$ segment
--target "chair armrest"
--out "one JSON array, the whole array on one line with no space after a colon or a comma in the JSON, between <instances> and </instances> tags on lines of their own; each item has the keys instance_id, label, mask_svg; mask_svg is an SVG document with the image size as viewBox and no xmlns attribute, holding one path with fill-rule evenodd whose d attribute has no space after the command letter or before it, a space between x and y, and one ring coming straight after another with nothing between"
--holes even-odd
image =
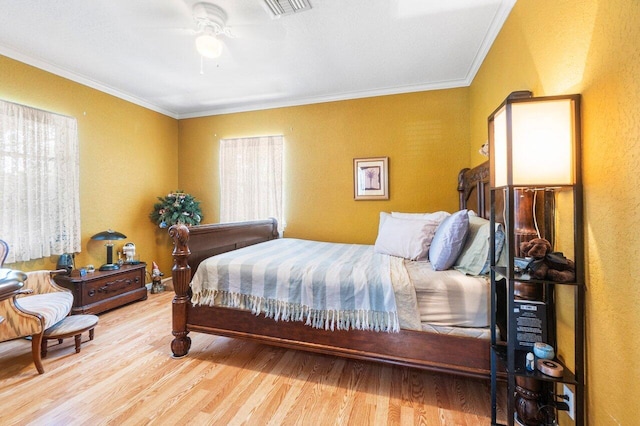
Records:
<instances>
[{"instance_id":1,"label":"chair armrest","mask_svg":"<svg viewBox=\"0 0 640 426\"><path fill-rule=\"evenodd\" d=\"M0 301L11 297L15 294L20 294L23 290L22 291L23 284L21 281L14 280L6 282L7 281L0 283Z\"/></svg>"},{"instance_id":2,"label":"chair armrest","mask_svg":"<svg viewBox=\"0 0 640 426\"><path fill-rule=\"evenodd\" d=\"M26 278L26 274L22 273L24 272L8 269L0 269L0 300L8 299L14 295L19 294L24 285L24 281Z\"/></svg>"}]
</instances>

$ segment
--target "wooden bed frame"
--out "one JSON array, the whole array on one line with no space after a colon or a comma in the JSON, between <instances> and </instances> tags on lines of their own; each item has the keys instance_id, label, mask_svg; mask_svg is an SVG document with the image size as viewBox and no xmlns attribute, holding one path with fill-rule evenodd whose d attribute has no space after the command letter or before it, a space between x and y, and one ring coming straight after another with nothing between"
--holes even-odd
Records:
<instances>
[{"instance_id":1,"label":"wooden bed frame","mask_svg":"<svg viewBox=\"0 0 640 426\"><path fill-rule=\"evenodd\" d=\"M272 345L352 358L389 363L434 371L488 379L490 375L490 353L488 340L409 330L402 330L398 333L379 333L358 330L340 331L327 331L310 327L300 322L278 322L242 310L222 307L192 306L190 298L190 287L191 273L201 261L213 255L277 238L277 222L273 219L268 220L237 223L201 225L188 228L183 225L172 226L168 232L174 241L172 277L175 294L173 301L173 339L171 346L174 357L182 357L188 354L191 343L188 333L192 331L237 338L244 338ZM469 208L488 218L488 205L487 201L489 172L488 162L472 169L464 169L459 173L458 184L460 208Z\"/></svg>"}]
</instances>

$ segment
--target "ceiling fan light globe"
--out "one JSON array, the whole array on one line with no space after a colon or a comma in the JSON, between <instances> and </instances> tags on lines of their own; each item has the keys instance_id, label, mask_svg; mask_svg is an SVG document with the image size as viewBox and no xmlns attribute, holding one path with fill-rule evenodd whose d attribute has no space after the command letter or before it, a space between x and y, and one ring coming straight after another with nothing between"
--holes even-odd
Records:
<instances>
[{"instance_id":1,"label":"ceiling fan light globe","mask_svg":"<svg viewBox=\"0 0 640 426\"><path fill-rule=\"evenodd\" d=\"M204 57L209 58L216 58L220 56L222 52L223 45L221 41L216 37L212 35L208 34L202 34L196 38L196 47L199 54Z\"/></svg>"}]
</instances>

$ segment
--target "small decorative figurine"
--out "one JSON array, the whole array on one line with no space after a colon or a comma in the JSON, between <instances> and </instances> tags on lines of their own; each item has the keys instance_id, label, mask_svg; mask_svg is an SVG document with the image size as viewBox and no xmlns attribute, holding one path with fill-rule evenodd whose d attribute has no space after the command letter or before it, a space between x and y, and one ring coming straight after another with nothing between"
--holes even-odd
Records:
<instances>
[{"instance_id":1,"label":"small decorative figurine","mask_svg":"<svg viewBox=\"0 0 640 426\"><path fill-rule=\"evenodd\" d=\"M158 266L156 262L152 262L152 271L151 276L152 280L151 293L154 294L162 292L165 290L164 286L162 283L162 277L164 274L160 271Z\"/></svg>"},{"instance_id":2,"label":"small decorative figurine","mask_svg":"<svg viewBox=\"0 0 640 426\"><path fill-rule=\"evenodd\" d=\"M125 263L129 264L133 264L137 262L135 262L135 257L136 251L135 244L131 242L127 242L123 247L123 253L125 256Z\"/></svg>"}]
</instances>

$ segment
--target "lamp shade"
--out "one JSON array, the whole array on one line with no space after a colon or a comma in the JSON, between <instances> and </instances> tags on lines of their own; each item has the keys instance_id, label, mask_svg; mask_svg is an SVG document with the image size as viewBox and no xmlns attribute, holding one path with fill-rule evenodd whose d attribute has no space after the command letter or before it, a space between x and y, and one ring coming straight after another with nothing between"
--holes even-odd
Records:
<instances>
[{"instance_id":1,"label":"lamp shade","mask_svg":"<svg viewBox=\"0 0 640 426\"><path fill-rule=\"evenodd\" d=\"M119 240L127 238L124 234L109 229L109 230L98 233L92 236L91 239L96 240L105 240L110 241L115 240Z\"/></svg>"},{"instance_id":2,"label":"lamp shade","mask_svg":"<svg viewBox=\"0 0 640 426\"><path fill-rule=\"evenodd\" d=\"M529 92L518 92L517 96L510 96L489 118L489 134L491 170L491 186L495 188L504 186L545 187L571 185L576 182L578 146L580 128L579 121L579 95L554 96L550 97L531 97Z\"/></svg>"}]
</instances>

